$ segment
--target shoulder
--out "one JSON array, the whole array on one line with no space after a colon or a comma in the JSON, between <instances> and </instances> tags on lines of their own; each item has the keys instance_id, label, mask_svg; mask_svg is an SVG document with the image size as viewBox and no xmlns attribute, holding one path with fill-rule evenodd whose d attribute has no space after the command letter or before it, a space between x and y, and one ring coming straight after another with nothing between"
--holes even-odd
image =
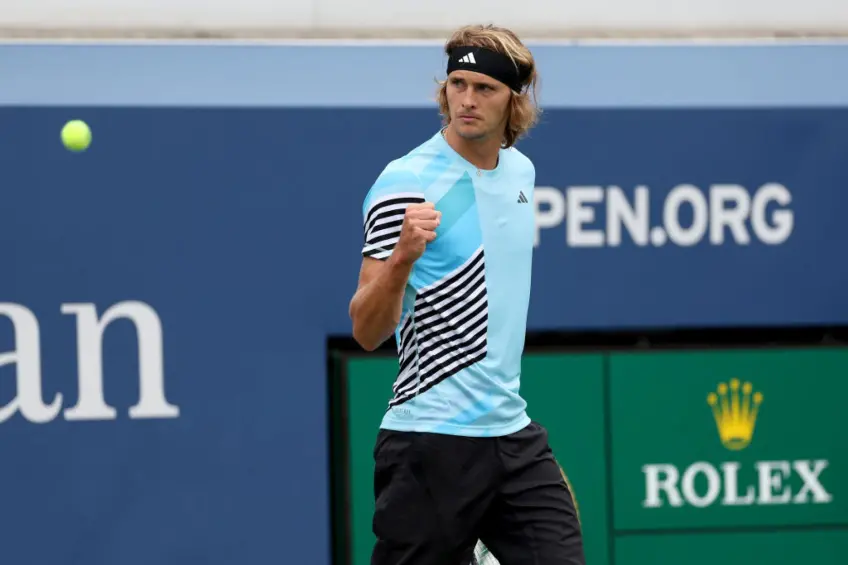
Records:
<instances>
[{"instance_id":1,"label":"shoulder","mask_svg":"<svg viewBox=\"0 0 848 565\"><path fill-rule=\"evenodd\" d=\"M384 167L373 183L369 191L373 196L381 196L397 190L406 190L421 191L421 184L419 178L415 171L411 166L409 157L406 156L390 162Z\"/></svg>"},{"instance_id":2,"label":"shoulder","mask_svg":"<svg viewBox=\"0 0 848 565\"><path fill-rule=\"evenodd\" d=\"M535 175L536 177L535 165L529 157L515 147L511 147L501 152L508 161L508 165L512 175L524 182L532 185L535 184Z\"/></svg>"},{"instance_id":3,"label":"shoulder","mask_svg":"<svg viewBox=\"0 0 848 565\"><path fill-rule=\"evenodd\" d=\"M424 202L424 196L420 181L417 175L405 162L403 158L390 162L380 173L366 194L363 203L363 214L368 215L370 211L390 205L402 203Z\"/></svg>"},{"instance_id":4,"label":"shoulder","mask_svg":"<svg viewBox=\"0 0 848 565\"><path fill-rule=\"evenodd\" d=\"M365 196L363 204L363 213L367 215L370 210L378 206L383 206L388 201L401 201L407 203L424 201L424 190L419 175L422 171L437 155L433 147L432 142L428 140L404 155L389 162L380 172Z\"/></svg>"}]
</instances>

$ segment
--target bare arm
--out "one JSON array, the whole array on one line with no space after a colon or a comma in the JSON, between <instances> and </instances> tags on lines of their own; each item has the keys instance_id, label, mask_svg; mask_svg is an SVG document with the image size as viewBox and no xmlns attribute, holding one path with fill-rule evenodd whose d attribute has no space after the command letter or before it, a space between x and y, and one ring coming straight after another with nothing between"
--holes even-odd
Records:
<instances>
[{"instance_id":1,"label":"bare arm","mask_svg":"<svg viewBox=\"0 0 848 565\"><path fill-rule=\"evenodd\" d=\"M440 220L440 213L435 211L432 203L410 204L406 209L400 235L391 255L384 261L367 257L363 259L359 277L358 288L350 303L349 313L353 323L353 335L357 342L367 351L372 351L378 347L390 336L400 321L404 292L415 261L423 254L427 243L435 239L435 230Z\"/></svg>"},{"instance_id":2,"label":"bare arm","mask_svg":"<svg viewBox=\"0 0 848 565\"><path fill-rule=\"evenodd\" d=\"M349 311L353 324L353 335L357 342L367 351L372 351L388 339L400 321L404 291L412 268L412 263L404 264L392 257L385 261L365 257L361 267L358 288L351 302Z\"/></svg>"}]
</instances>

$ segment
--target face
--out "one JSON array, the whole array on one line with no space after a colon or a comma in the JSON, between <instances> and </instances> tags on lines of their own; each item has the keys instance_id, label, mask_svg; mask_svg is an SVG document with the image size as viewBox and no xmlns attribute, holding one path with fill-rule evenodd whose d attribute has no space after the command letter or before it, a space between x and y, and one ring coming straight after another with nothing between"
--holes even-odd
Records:
<instances>
[{"instance_id":1,"label":"face","mask_svg":"<svg viewBox=\"0 0 848 565\"><path fill-rule=\"evenodd\" d=\"M450 126L461 137L471 140L481 140L496 136L499 140L503 134L508 116L507 111L511 95L508 87L502 83L485 75L469 71L454 71L448 78L446 92L450 117Z\"/></svg>"}]
</instances>

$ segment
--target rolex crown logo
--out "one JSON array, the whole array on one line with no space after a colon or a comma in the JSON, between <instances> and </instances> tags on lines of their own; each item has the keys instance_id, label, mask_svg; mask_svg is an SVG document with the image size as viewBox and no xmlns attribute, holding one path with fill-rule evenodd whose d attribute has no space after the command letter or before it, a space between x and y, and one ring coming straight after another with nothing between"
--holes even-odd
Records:
<instances>
[{"instance_id":1,"label":"rolex crown logo","mask_svg":"<svg viewBox=\"0 0 848 565\"><path fill-rule=\"evenodd\" d=\"M707 397L707 402L711 406L721 441L726 448L736 451L744 449L750 444L754 431L759 407L763 399L762 393L758 392L752 394L753 387L749 381L740 386L740 380L733 378L729 383L720 383L717 388L717 392L711 392Z\"/></svg>"}]
</instances>

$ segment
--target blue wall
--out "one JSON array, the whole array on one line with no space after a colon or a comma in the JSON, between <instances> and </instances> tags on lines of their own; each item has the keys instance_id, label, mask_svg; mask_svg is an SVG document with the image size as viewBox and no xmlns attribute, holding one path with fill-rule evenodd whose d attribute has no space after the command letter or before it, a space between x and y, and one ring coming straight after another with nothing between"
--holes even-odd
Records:
<instances>
[{"instance_id":1,"label":"blue wall","mask_svg":"<svg viewBox=\"0 0 848 565\"><path fill-rule=\"evenodd\" d=\"M0 482L4 486L3 553L10 563L105 564L329 563L329 523L325 335L348 332L347 307L359 266L362 197L385 163L409 150L440 126L431 99L443 64L438 46L24 45L0 45L0 150L4 211L0 237L6 259L0 289L0 431L6 439ZM539 191L549 202L539 210L553 225L540 230L530 319L534 329L827 324L848 323L843 220L848 182L848 78L835 70L848 63L848 45L787 46L539 46L544 122L520 147L536 162ZM619 245L610 242L623 199L633 205L640 191L647 196L647 224L670 235L662 245L637 244L625 229ZM725 228L722 242L711 241L711 228L722 215L709 205L724 193L752 206L741 224L751 240L742 244ZM180 414L130 415L145 383L155 391L158 335L145 310L161 325L163 393ZM102 393L115 418L97 412L97 330L78 311L94 307L98 316L124 301L139 301L102 332ZM94 143L87 152L72 155L59 144L59 128L70 118L83 118L93 127ZM673 234L674 221L686 231L701 200L707 229L688 242ZM587 215L582 227L556 213L559 207ZM791 195L789 203L764 200L778 185ZM775 218L791 217L792 230L774 236ZM680 195L686 203L666 218L662 212ZM83 398L88 408L65 412Z\"/></svg>"}]
</instances>

